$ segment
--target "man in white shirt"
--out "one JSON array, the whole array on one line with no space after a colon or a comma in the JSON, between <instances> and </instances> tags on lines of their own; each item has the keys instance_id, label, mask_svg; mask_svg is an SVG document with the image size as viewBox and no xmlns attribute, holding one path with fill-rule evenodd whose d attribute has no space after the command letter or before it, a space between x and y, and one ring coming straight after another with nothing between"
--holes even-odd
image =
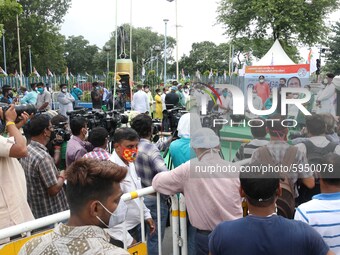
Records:
<instances>
[{"instance_id":1,"label":"man in white shirt","mask_svg":"<svg viewBox=\"0 0 340 255\"><path fill-rule=\"evenodd\" d=\"M336 114L335 111L336 105L336 101L337 99L335 86L333 82L333 78L336 76L332 73L328 73L325 79L324 80L324 84L325 82L326 86L317 96L316 102L319 107L317 110L317 113L331 113L335 118Z\"/></svg>"},{"instance_id":2,"label":"man in white shirt","mask_svg":"<svg viewBox=\"0 0 340 255\"><path fill-rule=\"evenodd\" d=\"M75 100L73 96L67 91L67 85L65 84L61 84L60 87L61 90L59 94L58 95L57 100L59 104L59 113L63 115L64 116L68 117L67 114L68 111L73 111L73 103Z\"/></svg>"},{"instance_id":3,"label":"man in white shirt","mask_svg":"<svg viewBox=\"0 0 340 255\"><path fill-rule=\"evenodd\" d=\"M166 95L168 91L168 89L169 88L165 87L163 88L163 92L161 96L162 104L162 111L166 110L165 99Z\"/></svg>"},{"instance_id":4,"label":"man in white shirt","mask_svg":"<svg viewBox=\"0 0 340 255\"><path fill-rule=\"evenodd\" d=\"M132 104L132 109L141 113L151 112L150 111L150 106L148 101L148 97L146 93L142 90L142 85L137 85L137 87L138 91L133 95Z\"/></svg>"},{"instance_id":5,"label":"man in white shirt","mask_svg":"<svg viewBox=\"0 0 340 255\"><path fill-rule=\"evenodd\" d=\"M340 174L340 156L333 153L328 154L320 160L320 165L325 166L324 171L320 171L320 184L321 194L316 195L310 201L300 205L296 210L294 219L305 222L314 228L323 238L328 245L331 251L332 251L336 254L340 254Z\"/></svg>"},{"instance_id":6,"label":"man in white shirt","mask_svg":"<svg viewBox=\"0 0 340 255\"><path fill-rule=\"evenodd\" d=\"M122 192L124 193L128 193L142 188L141 181L136 172L134 162L136 160L138 149L139 137L136 131L131 128L120 128L115 131L113 140L115 141L114 146L115 149L111 156L110 160L120 166L127 167L128 172L124 180L120 183ZM140 207L142 206L139 199L135 199L125 203L127 204L128 210L125 222L127 231L126 241L128 246L140 241L141 241L140 212ZM124 241L124 228L123 223L108 230L108 233L116 240ZM150 234L154 234L156 229L149 210L143 203L144 218L150 229Z\"/></svg>"},{"instance_id":7,"label":"man in white shirt","mask_svg":"<svg viewBox=\"0 0 340 255\"><path fill-rule=\"evenodd\" d=\"M230 115L232 112L233 106L232 101L232 97L230 93L228 92L228 88L227 90L226 88L222 90L222 96L220 97L222 102L222 105L218 100L218 112L224 114L224 118L228 120L230 120Z\"/></svg>"}]
</instances>

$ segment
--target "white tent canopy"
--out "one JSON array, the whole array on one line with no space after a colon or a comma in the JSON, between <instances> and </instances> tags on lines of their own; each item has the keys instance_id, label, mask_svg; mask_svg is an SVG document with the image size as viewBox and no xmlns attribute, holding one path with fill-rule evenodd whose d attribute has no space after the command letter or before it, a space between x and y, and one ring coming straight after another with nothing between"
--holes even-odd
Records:
<instances>
[{"instance_id":1,"label":"white tent canopy","mask_svg":"<svg viewBox=\"0 0 340 255\"><path fill-rule=\"evenodd\" d=\"M289 57L283 49L279 41L277 40L276 40L270 49L257 63L253 64L255 66L261 66L280 65L295 65L295 64Z\"/></svg>"}]
</instances>

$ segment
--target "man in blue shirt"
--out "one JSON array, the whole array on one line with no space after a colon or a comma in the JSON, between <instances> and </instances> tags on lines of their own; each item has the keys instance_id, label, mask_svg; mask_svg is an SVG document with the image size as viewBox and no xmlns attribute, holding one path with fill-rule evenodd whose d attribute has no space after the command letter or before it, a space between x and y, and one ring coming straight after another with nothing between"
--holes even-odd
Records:
<instances>
[{"instance_id":1,"label":"man in blue shirt","mask_svg":"<svg viewBox=\"0 0 340 255\"><path fill-rule=\"evenodd\" d=\"M36 83L32 83L31 85L30 83L31 89L31 91L24 96L20 101L21 104L34 104L35 106L37 99L38 95Z\"/></svg>"},{"instance_id":2,"label":"man in blue shirt","mask_svg":"<svg viewBox=\"0 0 340 255\"><path fill-rule=\"evenodd\" d=\"M277 215L275 205L277 198L282 192L278 173L266 173L262 172L262 165L254 164L247 166L258 171L244 171L240 173L241 191L241 195L245 197L248 205L249 214L247 217L232 221L227 221L218 225L209 237L209 246L210 254L215 255L223 254L240 255L263 255L267 254L284 255L290 254L291 255L329 255L334 254L329 248L320 235L310 226L302 222L287 219Z\"/></svg>"},{"instance_id":3,"label":"man in blue shirt","mask_svg":"<svg viewBox=\"0 0 340 255\"><path fill-rule=\"evenodd\" d=\"M13 101L13 94L11 86L7 85L3 85L2 90L2 97L0 98L0 102L2 103L11 104Z\"/></svg>"},{"instance_id":4,"label":"man in blue shirt","mask_svg":"<svg viewBox=\"0 0 340 255\"><path fill-rule=\"evenodd\" d=\"M74 107L77 107L79 103L80 99L83 94L83 91L79 88L76 86L79 84L75 83L73 86L73 87L70 92L72 96L73 96L75 100L74 105Z\"/></svg>"}]
</instances>

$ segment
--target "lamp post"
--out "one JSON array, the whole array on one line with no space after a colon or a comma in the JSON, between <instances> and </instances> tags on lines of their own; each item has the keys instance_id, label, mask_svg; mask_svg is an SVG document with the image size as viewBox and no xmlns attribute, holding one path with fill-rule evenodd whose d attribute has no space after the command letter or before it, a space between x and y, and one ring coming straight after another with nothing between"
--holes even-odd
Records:
<instances>
[{"instance_id":1,"label":"lamp post","mask_svg":"<svg viewBox=\"0 0 340 255\"><path fill-rule=\"evenodd\" d=\"M7 74L7 69L6 64L7 66L6 61L6 51L5 36L5 30L3 30L3 56L4 66L4 70Z\"/></svg>"},{"instance_id":2,"label":"lamp post","mask_svg":"<svg viewBox=\"0 0 340 255\"><path fill-rule=\"evenodd\" d=\"M159 70L158 66L159 54L160 50L161 52L161 47L157 45L157 46L154 47L154 51L156 52L156 72L158 78L159 76Z\"/></svg>"},{"instance_id":3,"label":"lamp post","mask_svg":"<svg viewBox=\"0 0 340 255\"><path fill-rule=\"evenodd\" d=\"M106 73L108 74L106 74L107 78L106 86L108 86L109 80L109 54L111 50L111 47L109 45L105 45L104 48L104 50L107 54L106 53L107 57L107 69Z\"/></svg>"},{"instance_id":4,"label":"lamp post","mask_svg":"<svg viewBox=\"0 0 340 255\"><path fill-rule=\"evenodd\" d=\"M179 69L178 56L179 52L178 47L178 26L179 28L178 21L178 5L177 0L168 0L166 1L171 2L175 1L175 20L176 26L175 24L176 28L176 80L179 81Z\"/></svg>"},{"instance_id":5,"label":"lamp post","mask_svg":"<svg viewBox=\"0 0 340 255\"><path fill-rule=\"evenodd\" d=\"M20 79L19 77L20 86L22 86L22 70L21 53L20 38L20 34L19 21L18 14L16 15L17 31L18 47L18 55L19 65Z\"/></svg>"},{"instance_id":6,"label":"lamp post","mask_svg":"<svg viewBox=\"0 0 340 255\"><path fill-rule=\"evenodd\" d=\"M32 64L31 49L31 45L28 45L29 53L29 59L30 69L30 73L32 73Z\"/></svg>"},{"instance_id":7,"label":"lamp post","mask_svg":"<svg viewBox=\"0 0 340 255\"><path fill-rule=\"evenodd\" d=\"M164 85L166 85L166 69L167 55L166 50L167 52L167 22L170 20L166 19L163 19L164 23L165 23L165 27L164 42Z\"/></svg>"}]
</instances>

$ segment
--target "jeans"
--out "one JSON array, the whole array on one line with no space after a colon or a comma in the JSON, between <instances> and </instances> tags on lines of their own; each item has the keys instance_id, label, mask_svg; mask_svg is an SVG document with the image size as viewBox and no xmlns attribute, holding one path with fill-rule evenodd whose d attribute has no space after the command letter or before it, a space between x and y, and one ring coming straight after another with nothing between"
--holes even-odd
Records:
<instances>
[{"instance_id":1,"label":"jeans","mask_svg":"<svg viewBox=\"0 0 340 255\"><path fill-rule=\"evenodd\" d=\"M195 243L196 237L196 228L192 226L188 218L187 219L187 230L188 248L188 255L196 255Z\"/></svg>"},{"instance_id":2,"label":"jeans","mask_svg":"<svg viewBox=\"0 0 340 255\"><path fill-rule=\"evenodd\" d=\"M144 197L144 202L146 206L150 211L153 220L154 220L156 227L156 232L151 236L150 237L149 227L147 226L146 225L147 241L148 254L151 255L158 254L158 236L157 215L157 197L155 196L150 195ZM167 202L167 201L168 200L161 196L160 202L161 220L161 237L162 241L163 241L169 210Z\"/></svg>"},{"instance_id":3,"label":"jeans","mask_svg":"<svg viewBox=\"0 0 340 255\"><path fill-rule=\"evenodd\" d=\"M203 233L199 231L197 231L196 234L196 254L199 255L208 255L209 253L209 234L207 233Z\"/></svg>"},{"instance_id":4,"label":"jeans","mask_svg":"<svg viewBox=\"0 0 340 255\"><path fill-rule=\"evenodd\" d=\"M130 235L134 238L135 241L136 239L136 242L140 242L141 240L141 224L139 224L133 228L129 230L128 231Z\"/></svg>"}]
</instances>

